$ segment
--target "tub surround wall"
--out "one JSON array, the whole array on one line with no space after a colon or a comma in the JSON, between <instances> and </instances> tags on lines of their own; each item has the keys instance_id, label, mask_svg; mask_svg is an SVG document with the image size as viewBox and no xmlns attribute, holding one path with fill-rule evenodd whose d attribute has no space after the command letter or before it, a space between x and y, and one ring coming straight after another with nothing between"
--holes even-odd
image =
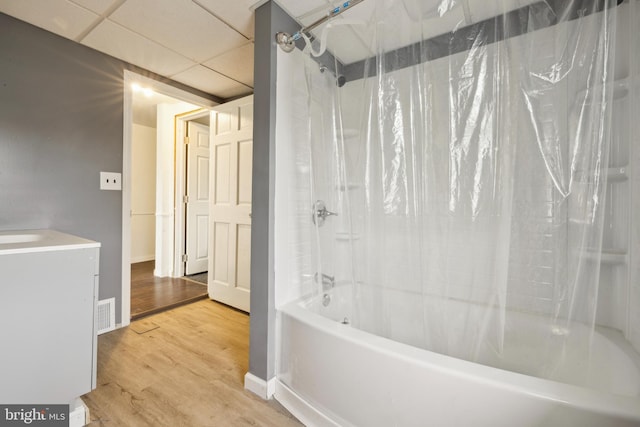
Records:
<instances>
[{"instance_id":1,"label":"tub surround wall","mask_svg":"<svg viewBox=\"0 0 640 427\"><path fill-rule=\"evenodd\" d=\"M365 330L399 341L422 347L426 334L423 323L414 321L424 317L423 293L436 296L442 287L439 281L424 283L416 280L415 259L406 256L407 246L416 247L414 240L407 237L407 220L401 215L388 214L376 219L376 227L372 230L365 229L364 194L364 163L359 164L347 162L354 188L349 189L354 227L353 234L360 237L352 242L356 247L355 254L368 253L376 244L367 236L383 228L384 244L376 249L382 260L390 260L371 283L359 278L357 312L366 314L357 318L358 326ZM566 225L556 223L557 195L551 188L551 181L547 174L539 173L546 168L537 150L534 132L519 134L517 155L526 168L516 175L513 191L514 214L510 229L512 251L509 255L507 297L507 307L546 313L552 313L553 283L557 270L553 257L546 256L561 244L558 234L550 232ZM449 284L448 291L465 301L473 294L472 287L493 282L492 271L480 267L467 257L469 245L490 247L497 233L498 224L486 221L484 231L472 230L463 222L450 221L447 245L448 257L442 257L440 265L448 266L444 274ZM449 67L457 70L467 58L465 54L457 54L450 57L422 64L432 86L432 106L436 107L431 114L436 139L442 141L449 140L449 86L457 84L449 74ZM351 82L344 86L342 95L345 127L358 130L358 118L349 113L358 109L350 100L358 100L363 85L359 82ZM403 101L408 105L410 91L401 82L411 82L412 71L407 68L395 72L400 92L407 96ZM348 159L358 159L358 151L365 151L355 138L346 142L345 152ZM338 282L348 280L350 272L343 267L342 271L326 272L336 276ZM531 236L531 232L519 234L520 230L534 230L536 239L520 241L518 235ZM539 60L555 64L557 53L552 52ZM346 242L337 249L344 251L338 258L348 258L350 249ZM377 316L381 299L387 318ZM552 29L541 30L553 41L554 33ZM532 210L530 200L539 201L538 209ZM481 301L485 298L479 290L476 296ZM441 229L427 230L437 236ZM433 253L439 253L442 248L434 246ZM363 260L355 259L356 265L363 265ZM557 105L566 102L558 96ZM427 310L437 312L439 307L435 306ZM424 215L440 215L439 211ZM428 224L436 224L438 220L434 219ZM424 278L435 279L425 273Z\"/></svg>"},{"instance_id":2,"label":"tub surround wall","mask_svg":"<svg viewBox=\"0 0 640 427\"><path fill-rule=\"evenodd\" d=\"M276 175L275 234L275 299L276 308L309 294L313 291L313 284L310 273L313 267L312 261L311 183L309 159L309 147L301 141L308 141L308 130L307 123L309 111L306 101L308 94L305 78L303 55L299 52L286 53L279 50L278 58L277 112L276 137L277 144L276 161L279 170Z\"/></svg>"},{"instance_id":3,"label":"tub surround wall","mask_svg":"<svg viewBox=\"0 0 640 427\"><path fill-rule=\"evenodd\" d=\"M636 351L640 353L640 223L638 219L640 214L640 105L640 53L640 32L635 28L640 19L640 1L630 1L622 17L623 27L620 32L619 40L620 50L629 54L619 54L621 58L617 68L620 72L615 77L626 80L628 94L626 98L627 104L619 106L624 109L624 123L620 135L625 138L625 146L629 150L625 155L631 167L627 168L626 184L619 190L625 192L622 197L628 198L623 206L625 211L619 213L619 219L623 219L623 227L617 231L617 238L622 238L626 244L628 252L626 258L625 273L622 277L626 286L620 286L609 291L610 306L623 305L628 302L629 315L626 321L626 336L633 345Z\"/></svg>"},{"instance_id":4,"label":"tub surround wall","mask_svg":"<svg viewBox=\"0 0 640 427\"><path fill-rule=\"evenodd\" d=\"M282 211L281 226L276 233L277 250L276 258L281 255L288 263L276 261L276 307L309 292L309 285L305 288L301 282L315 273L309 269L309 247L310 223L305 216L312 200L304 192L311 179L308 172L310 165L303 155L308 155L309 147L300 147L301 141L308 140L308 131L302 123L306 118L308 107L298 99L306 84L302 73L304 60L292 58L301 53L297 51L278 56L284 67L296 67L295 71L284 70L278 80L278 164L277 187L276 211ZM532 158L525 171L521 171L514 188L515 211L526 213L527 219L511 224L511 234L517 236L519 229L533 222L539 231L539 239L518 245L520 250L510 253L509 270L513 272L509 278L508 305L513 308L535 308L537 312L550 313L552 309L553 283L559 266L554 265L552 260L545 260L545 254L563 244L557 239L549 239L548 229L567 228L567 224L554 223L554 209L559 202L558 195L548 190L550 178L538 173L546 167L536 150L535 137L532 131L519 137L526 139L516 154L522 158ZM351 104L357 103L362 92L363 63L347 65L344 69L350 80L342 89L344 127L358 131L360 118ZM628 75L628 35L626 20L630 5L619 5L618 50L625 53L616 57L616 74ZM446 70L449 61L464 60L464 53L443 57L441 48L435 50L443 59L431 59L423 65L434 82L434 91L449 84ZM403 285L408 282L401 279L406 270L402 266L403 260L399 256L397 274L389 274L395 278L379 278L387 286L395 286L400 293L412 292ZM616 313L616 307L603 305L598 315L600 323L620 329L621 321L609 321ZM550 44L561 30L553 26L535 30L536 40L544 44L546 39ZM387 241L386 253L391 256L402 254L403 241ZM345 150L348 161L357 158L359 148L356 141L347 141ZM542 62L553 64L560 60L561 52L548 51L538 58ZM548 208L530 212L526 203L527 198L544 202ZM407 49L404 65L418 63L415 50ZM437 124L448 120L446 110L433 113L441 119L433 121ZM349 176L361 175L356 164L348 164ZM602 288L602 293L621 295L615 286ZM350 271L330 271L326 272L337 277L348 275ZM356 220L354 234L362 233L361 224ZM403 226L390 219L388 225L391 229ZM566 99L555 99L555 105L566 105ZM561 139L568 140L568 129L564 127ZM450 273L455 277L460 275L460 269L455 268ZM351 190L351 197L361 197L356 190ZM462 231L460 245L465 245L465 235ZM565 25L579 25L579 21L574 20ZM572 113L567 106L567 122ZM564 83L566 92L574 90ZM513 43L512 38L498 43ZM351 206L359 206L360 199ZM326 227L319 232L326 234ZM358 213L354 212L353 217L357 219ZM349 256L347 247L344 256ZM401 69L397 73L402 74L405 70ZM487 235L488 242L493 236Z\"/></svg>"},{"instance_id":5,"label":"tub surround wall","mask_svg":"<svg viewBox=\"0 0 640 427\"><path fill-rule=\"evenodd\" d=\"M277 164L276 237L276 306L281 306L313 291L313 232L309 213L311 204L310 146L303 144L310 139L306 123L309 111L306 101L307 93L303 54L298 51L279 55L278 82ZM518 242L519 251L511 251L509 262L508 306L517 309L533 309L544 314L552 311L553 282L559 266L544 257L562 243L556 238L549 238L549 230L568 226L554 222L558 195L550 190L550 177L539 172L546 168L538 152L534 134L532 130L519 136L522 148L516 152L520 159L532 159L519 174L514 186L514 212L527 215L511 224L512 239L517 242L520 228L535 227L538 238L530 242ZM380 250L384 252L383 259L397 259L387 264L392 266L377 283L361 283L359 287L361 310L369 312L364 306L376 292L387 292L386 303L394 307L403 306L402 310L390 310L398 315L393 318L390 329L400 341L418 344L425 335L420 328L407 328L410 320L423 317L423 308L417 296L423 293L422 285L411 278L412 269L403 253L406 244L403 219L389 214L383 218L385 228L391 236ZM344 127L351 136L345 140L345 154L351 189L345 189L352 201L353 235L358 237L350 243L356 246L355 254L365 252L366 231L363 227L364 185L363 148L357 135L360 130L359 101L368 86L376 81L370 78L363 84L363 80L351 80L341 90L341 96ZM448 138L448 103L449 67L460 67L466 57L465 52L421 64L433 87L433 99L442 99L433 113L433 126L444 141ZM461 288L461 294L467 294L465 276L470 268L465 258L452 261L448 274L452 282ZM318 230L321 239L333 231L328 229L335 223L336 241L348 232L343 216L329 219L327 224ZM324 271L339 281L349 281L351 272L348 265L337 263L334 270ZM468 243L468 233L460 228L450 243L459 247L461 254ZM552 42L557 35L556 26L536 31L537 40ZM360 325L367 330L378 333L383 328L372 315ZM348 259L351 255L348 241L342 239L344 245L335 245L336 250L341 252L335 259ZM399 82L410 82L412 70L408 67L395 71ZM550 52L539 57L540 62L555 64L562 52ZM546 208L531 211L527 200L543 201ZM476 244L489 244L495 236L488 230L484 239ZM558 98L555 105L565 105L567 100ZM407 102L410 91L402 90ZM362 265L363 260L355 259L356 265ZM566 141L568 131L565 127L563 131ZM578 25L573 21L566 25ZM499 43L512 43L508 40Z\"/></svg>"},{"instance_id":6,"label":"tub surround wall","mask_svg":"<svg viewBox=\"0 0 640 427\"><path fill-rule=\"evenodd\" d=\"M279 352L276 397L288 407L305 401L314 407L293 409L296 415L319 424L334 425L322 416L327 415L339 425L385 425L396 423L409 425L418 418L451 422L450 413L438 419L437 409L461 401L460 415L453 424L512 425L526 418L530 425L637 425L640 414L637 409L637 373L620 400L617 395L551 382L537 389L545 381L457 360L437 359L446 366L427 366L432 353L412 348L401 356L402 363L389 362L398 347L382 338L367 336L338 323L344 317L351 317L350 304L335 305L342 277L348 283L351 272L336 262L334 270L325 272L337 278L328 308L316 301L316 312L328 314L322 319L289 302L317 293L319 287L312 282L316 263L311 216L311 169L308 127L303 123L310 113L306 100L307 94L302 53L278 55L277 150L275 248L276 307L279 311ZM540 258L566 244L562 236L570 233L570 212L555 212L559 205L558 195L549 190L549 177L538 172L546 169L536 151L534 135L518 135L526 148L516 154L524 159L534 159L519 174L514 185L514 211L527 216L511 223L511 236L516 239L520 228L535 226L539 237L526 244L517 242L518 251L510 251L507 308L546 315L552 311L553 283L565 267ZM639 317L638 256L640 245L637 221L629 221L640 200L632 191L628 196L617 194L626 184L609 183L607 203L612 206L605 219L609 226L604 235L605 247L613 250L603 256L597 323L603 331L625 344L624 351L632 351L618 330L637 348ZM629 103L614 101L614 138L622 144L612 145L611 157L625 160L625 164L610 163L610 180L628 180L628 185L640 185L640 155L629 136L638 134L636 123L624 117L638 117L638 59L629 54L639 39L628 25L637 16L639 3L633 2L619 6L618 38L615 73L617 79L629 77ZM378 277L379 283L358 283L356 304L363 305L375 300L368 295L385 291L382 303L394 316L387 325L378 325L375 315L357 326L377 334L386 328L386 338L420 347L424 334L414 320L423 317L423 309L415 295L422 290L409 288L410 279L402 265L403 240L389 233L383 248L388 257L397 257L397 267L389 277ZM351 81L341 89L344 127L357 132L360 118L350 106L360 98L362 81ZM491 376L495 389L462 398L457 391L483 388L484 378L465 378L464 366L477 366ZM544 51L545 36L551 42L562 27L536 30L536 40L541 42L540 63L556 63L562 52ZM450 84L438 70L438 59L422 65L431 73L436 88ZM345 142L345 155L349 164L362 149L356 139ZM401 237L403 223L390 217L384 227ZM440 376L449 368L464 385L433 377L427 371ZM630 238L628 255L615 257L623 235ZM567 112L567 123L572 117L568 99L555 99L558 110ZM518 409L500 414L486 413L488 405ZM549 209L528 210L527 200L543 201ZM354 235L363 235L356 207L351 213L355 221ZM390 405L396 409L367 418L374 412L367 409ZM450 275L454 277L467 265L462 260L452 264ZM352 197L358 197L358 187L364 184L355 180L349 184ZM628 159L634 159L623 178L614 174L616 167L629 167ZM578 90L569 83L564 88L569 100ZM517 384L499 384L503 374L516 380ZM435 111L435 122L446 120L446 111ZM330 254L336 259L349 257L349 247L343 252ZM355 253L362 253L362 239L354 239ZM539 389L548 394L543 400L531 399ZM570 137L568 127L559 131L567 141ZM630 207L629 217L616 211ZM456 390L448 397L443 397L442 390ZM464 233L461 229L458 243L464 246ZM361 348L353 341L366 336ZM507 388L518 389L516 394L504 394ZM565 397L574 401L568 406L561 403ZM325 225L317 233L325 233L332 228ZM548 229L560 232L550 239ZM614 414L612 408L619 404L620 413ZM358 410L352 410L360 402L367 402ZM359 174L357 162L350 171ZM428 396L431 389L439 390L436 395ZM338 223L342 219L333 217L327 220ZM455 58L445 58L445 67ZM629 197L628 201L619 203L620 197ZM619 230L629 222L631 229ZM416 366L408 361L415 356ZM440 403L427 406L424 401ZM579 20L566 25L580 25Z\"/></svg>"}]
</instances>

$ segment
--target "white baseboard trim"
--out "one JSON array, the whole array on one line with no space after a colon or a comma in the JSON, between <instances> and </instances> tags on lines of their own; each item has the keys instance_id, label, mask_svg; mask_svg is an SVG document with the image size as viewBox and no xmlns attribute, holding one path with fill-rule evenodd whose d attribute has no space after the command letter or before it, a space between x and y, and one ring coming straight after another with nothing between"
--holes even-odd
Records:
<instances>
[{"instance_id":1,"label":"white baseboard trim","mask_svg":"<svg viewBox=\"0 0 640 427\"><path fill-rule=\"evenodd\" d=\"M172 272L170 271L165 271L158 269L154 269L154 276L157 277L163 278L164 277L171 277Z\"/></svg>"},{"instance_id":2,"label":"white baseboard trim","mask_svg":"<svg viewBox=\"0 0 640 427\"><path fill-rule=\"evenodd\" d=\"M255 394L263 399L267 400L272 398L275 392L275 387L276 379L275 377L268 381L266 381L248 372L245 374L244 381L244 388L249 391Z\"/></svg>"},{"instance_id":3,"label":"white baseboard trim","mask_svg":"<svg viewBox=\"0 0 640 427\"><path fill-rule=\"evenodd\" d=\"M85 404L81 398L77 398L70 406L69 421L69 427L82 427L90 423L90 413L88 408Z\"/></svg>"},{"instance_id":4,"label":"white baseboard trim","mask_svg":"<svg viewBox=\"0 0 640 427\"><path fill-rule=\"evenodd\" d=\"M155 260L155 254L149 254L151 255L133 256L131 258L131 262L132 264L137 263L150 261Z\"/></svg>"},{"instance_id":5,"label":"white baseboard trim","mask_svg":"<svg viewBox=\"0 0 640 427\"><path fill-rule=\"evenodd\" d=\"M344 422L339 424L334 421L319 411L299 396L284 384L276 379L274 398L281 404L305 426L314 427L342 427L351 425L350 423Z\"/></svg>"}]
</instances>

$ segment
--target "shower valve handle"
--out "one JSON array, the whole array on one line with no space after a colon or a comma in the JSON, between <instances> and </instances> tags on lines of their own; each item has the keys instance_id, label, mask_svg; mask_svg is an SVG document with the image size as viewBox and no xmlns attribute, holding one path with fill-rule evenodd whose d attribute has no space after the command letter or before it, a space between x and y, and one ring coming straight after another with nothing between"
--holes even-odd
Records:
<instances>
[{"instance_id":1,"label":"shower valve handle","mask_svg":"<svg viewBox=\"0 0 640 427\"><path fill-rule=\"evenodd\" d=\"M326 209L320 209L322 210L318 210L316 214L317 216L322 218L325 219L330 216L337 216L338 214L334 212L329 211Z\"/></svg>"},{"instance_id":2,"label":"shower valve handle","mask_svg":"<svg viewBox=\"0 0 640 427\"><path fill-rule=\"evenodd\" d=\"M337 216L338 214L334 212L328 211L325 204L323 200L319 200L314 203L313 208L313 213L312 217L313 223L319 226L323 225L327 217L332 216Z\"/></svg>"}]
</instances>

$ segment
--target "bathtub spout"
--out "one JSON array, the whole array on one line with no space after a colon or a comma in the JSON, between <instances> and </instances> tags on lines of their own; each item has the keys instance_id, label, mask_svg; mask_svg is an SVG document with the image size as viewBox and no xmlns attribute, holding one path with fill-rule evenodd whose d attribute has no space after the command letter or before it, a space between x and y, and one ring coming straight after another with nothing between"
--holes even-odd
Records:
<instances>
[{"instance_id":1,"label":"bathtub spout","mask_svg":"<svg viewBox=\"0 0 640 427\"><path fill-rule=\"evenodd\" d=\"M314 277L314 278L317 284L321 281L321 282L323 286L323 290L328 290L334 287L335 283L335 277L322 273L323 274L316 273ZM320 277L321 275L321 279L320 281Z\"/></svg>"}]
</instances>

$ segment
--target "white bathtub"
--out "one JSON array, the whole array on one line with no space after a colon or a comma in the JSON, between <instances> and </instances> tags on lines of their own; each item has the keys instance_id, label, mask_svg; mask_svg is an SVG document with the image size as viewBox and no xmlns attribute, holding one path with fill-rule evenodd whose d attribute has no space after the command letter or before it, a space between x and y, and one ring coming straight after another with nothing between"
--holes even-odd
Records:
<instances>
[{"instance_id":1,"label":"white bathtub","mask_svg":"<svg viewBox=\"0 0 640 427\"><path fill-rule=\"evenodd\" d=\"M356 329L315 313L309 308L318 309L319 301L306 301L286 304L278 310L280 341L275 397L307 426L477 426L498 427L559 426L588 426L599 427L640 426L640 367L637 356L620 347L614 335L597 333L595 338L604 352L599 358L616 358L610 365L621 371L606 377L621 384L610 384L613 389L627 395L614 394L538 378L457 359L382 338Z\"/></svg>"}]
</instances>

